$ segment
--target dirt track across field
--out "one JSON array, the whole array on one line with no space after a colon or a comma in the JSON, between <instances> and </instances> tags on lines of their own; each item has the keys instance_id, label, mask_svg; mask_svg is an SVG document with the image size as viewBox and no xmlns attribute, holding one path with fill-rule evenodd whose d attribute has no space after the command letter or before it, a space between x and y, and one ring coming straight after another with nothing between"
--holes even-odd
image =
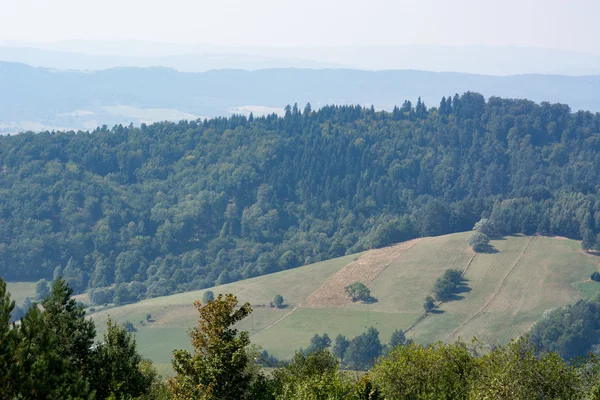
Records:
<instances>
[{"instance_id":1,"label":"dirt track across field","mask_svg":"<svg viewBox=\"0 0 600 400\"><path fill-rule=\"evenodd\" d=\"M372 281L391 264L401 257L403 253L423 239L419 238L392 246L380 249L370 250L362 256L344 267L340 270L311 295L302 306L316 308L343 308L349 300L344 288L350 284L356 282L360 282L368 285Z\"/></svg>"},{"instance_id":2,"label":"dirt track across field","mask_svg":"<svg viewBox=\"0 0 600 400\"><path fill-rule=\"evenodd\" d=\"M505 275L497 288L491 296L487 300L485 304L474 314L461 324L443 339L444 343L445 342L452 337L465 326L469 323L483 314L490 305L496 298L498 294L504 287L506 282L510 275L514 270L525 255L535 237L530 237L527 243L522 252L512 265Z\"/></svg>"}]
</instances>

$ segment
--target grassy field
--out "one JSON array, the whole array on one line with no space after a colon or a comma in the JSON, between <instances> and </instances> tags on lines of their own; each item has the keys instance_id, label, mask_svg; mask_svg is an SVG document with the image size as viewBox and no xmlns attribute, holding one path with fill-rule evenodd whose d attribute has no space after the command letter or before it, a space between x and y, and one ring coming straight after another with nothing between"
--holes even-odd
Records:
<instances>
[{"instance_id":1,"label":"grassy field","mask_svg":"<svg viewBox=\"0 0 600 400\"><path fill-rule=\"evenodd\" d=\"M466 244L469 232L430 238L340 258L210 289L216 293L234 293L243 301L249 301L254 310L252 316L241 322L238 328L250 331L252 341L279 357L290 357L296 349L307 346L314 333L327 333L333 338L340 333L352 337L373 326L379 330L381 341L386 343L394 329L406 330L421 316L424 297L430 293L436 278L449 268L464 270L469 289L453 300L442 304L437 312L428 316L407 332L407 336L421 343L468 338L476 335L486 340L505 341L529 329L545 310L600 293L600 283L589 282L589 276L598 266L600 258L581 252L579 242L557 238L517 236L491 241L497 252L486 254L474 254ZM147 300L134 304L106 309L92 314L101 329L109 315L116 321L131 321L138 328L137 339L141 352L155 362L163 373L168 373L172 349L189 348L187 332L197 321L197 314L192 301L202 298L203 290ZM327 296L330 290L341 291L349 276L362 277L377 301L371 304L354 303L338 295ZM286 308L274 309L267 305L278 292L285 298ZM147 313L153 315L150 322L145 321Z\"/></svg>"},{"instance_id":2,"label":"grassy field","mask_svg":"<svg viewBox=\"0 0 600 400\"><path fill-rule=\"evenodd\" d=\"M418 341L427 342L439 340L453 340L459 337L469 339L474 336L487 340L504 342L528 330L531 326L547 309L568 304L581 297L580 293L577 289L577 283L586 280L597 267L599 259L581 252L579 243L575 241L544 237L509 237L492 243L499 253L476 255L465 276L471 289L462 300L445 303L440 308L441 313L426 319L413 330Z\"/></svg>"},{"instance_id":3,"label":"grassy field","mask_svg":"<svg viewBox=\"0 0 600 400\"><path fill-rule=\"evenodd\" d=\"M7 289L10 294L11 299L14 300L17 306L21 306L27 297L35 298L35 287L37 282L7 282Z\"/></svg>"}]
</instances>

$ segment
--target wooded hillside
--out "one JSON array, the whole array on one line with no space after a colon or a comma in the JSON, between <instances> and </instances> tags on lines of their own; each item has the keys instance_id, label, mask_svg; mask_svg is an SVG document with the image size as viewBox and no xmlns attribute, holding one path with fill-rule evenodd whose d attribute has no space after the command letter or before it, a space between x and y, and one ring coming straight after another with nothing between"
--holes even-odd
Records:
<instances>
[{"instance_id":1,"label":"wooded hillside","mask_svg":"<svg viewBox=\"0 0 600 400\"><path fill-rule=\"evenodd\" d=\"M438 108L429 109L420 101L413 107L408 101L391 113L356 106L326 107L317 111L287 107L285 116L219 118L210 120L99 129L93 132L30 133L0 138L0 276L10 280L32 280L62 275L78 291L93 287L92 301L122 303L179 291L197 289L285 269L417 237L469 230L482 217L488 217L499 233L538 233L583 239L584 248L597 248L600 229L600 115L582 112L574 113L565 105L493 98L486 102L482 95L470 93L442 100Z\"/></svg>"}]
</instances>

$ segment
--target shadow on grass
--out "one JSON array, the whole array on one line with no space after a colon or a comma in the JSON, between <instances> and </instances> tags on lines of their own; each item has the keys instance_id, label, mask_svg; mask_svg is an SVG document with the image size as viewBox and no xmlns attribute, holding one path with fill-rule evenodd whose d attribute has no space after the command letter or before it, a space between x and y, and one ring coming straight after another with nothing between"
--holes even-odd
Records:
<instances>
[{"instance_id":1,"label":"shadow on grass","mask_svg":"<svg viewBox=\"0 0 600 400\"><path fill-rule=\"evenodd\" d=\"M495 254L500 252L494 247L491 244L486 246L477 248L478 249L474 251L477 253L484 254Z\"/></svg>"},{"instance_id":2,"label":"shadow on grass","mask_svg":"<svg viewBox=\"0 0 600 400\"><path fill-rule=\"evenodd\" d=\"M473 290L466 284L464 284L459 286L458 286L454 293L454 294L467 293Z\"/></svg>"},{"instance_id":3,"label":"shadow on grass","mask_svg":"<svg viewBox=\"0 0 600 400\"><path fill-rule=\"evenodd\" d=\"M373 296L369 296L369 297L362 299L352 299L352 302L361 302L364 304L373 304L378 302L378 299L374 298Z\"/></svg>"},{"instance_id":4,"label":"shadow on grass","mask_svg":"<svg viewBox=\"0 0 600 400\"><path fill-rule=\"evenodd\" d=\"M442 314L446 312L443 310L438 309L434 309L429 312L431 314Z\"/></svg>"}]
</instances>

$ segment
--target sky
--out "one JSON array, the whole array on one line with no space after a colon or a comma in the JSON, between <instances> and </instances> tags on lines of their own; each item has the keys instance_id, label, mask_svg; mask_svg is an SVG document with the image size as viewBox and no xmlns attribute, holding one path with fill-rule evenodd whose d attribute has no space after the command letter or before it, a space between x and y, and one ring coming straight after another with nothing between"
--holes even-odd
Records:
<instances>
[{"instance_id":1,"label":"sky","mask_svg":"<svg viewBox=\"0 0 600 400\"><path fill-rule=\"evenodd\" d=\"M203 43L221 46L296 47L315 47L345 45L473 45L542 47L600 54L600 24L596 22L600 12L600 1L596 0L304 0L298 1L276 0L0 0L2 20L0 27L0 41L48 42L73 39L94 40L142 40L175 43Z\"/></svg>"}]
</instances>

